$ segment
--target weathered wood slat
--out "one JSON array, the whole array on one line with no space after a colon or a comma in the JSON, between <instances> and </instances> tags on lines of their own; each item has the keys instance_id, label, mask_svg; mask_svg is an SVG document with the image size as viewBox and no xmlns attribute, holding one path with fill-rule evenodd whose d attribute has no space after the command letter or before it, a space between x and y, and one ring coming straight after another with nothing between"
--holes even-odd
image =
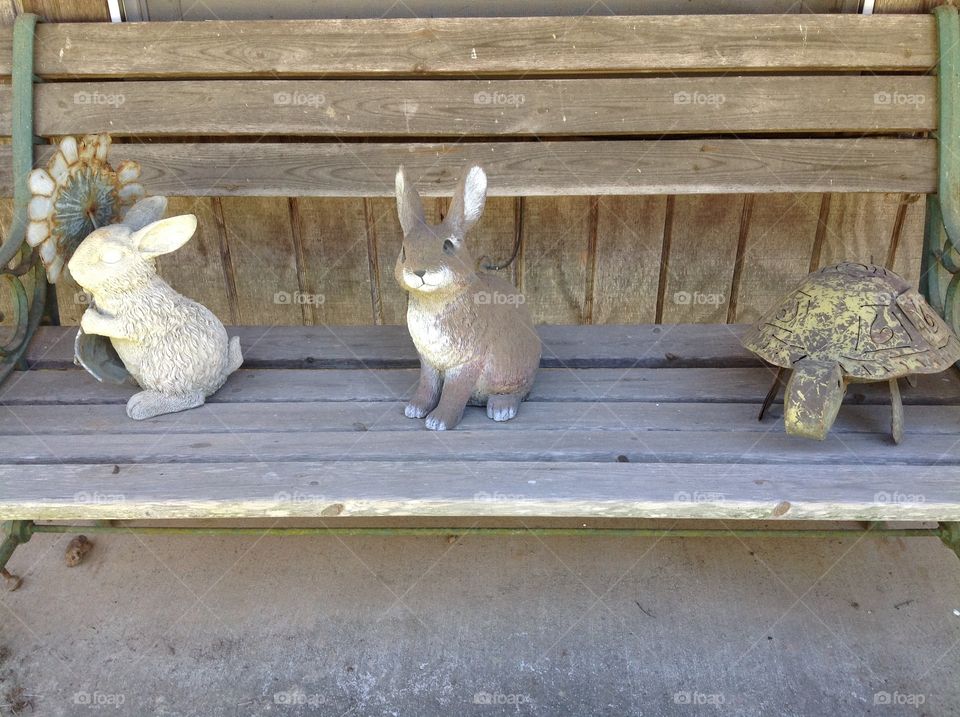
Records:
<instances>
[{"instance_id":1,"label":"weathered wood slat","mask_svg":"<svg viewBox=\"0 0 960 717\"><path fill-rule=\"evenodd\" d=\"M769 369L670 369L653 369L541 369L531 395L531 400L552 402L591 401L599 403L619 401L669 402L722 402L761 403L774 375ZM412 393L418 378L416 369L375 370L333 369L310 371L299 369L241 370L235 373L211 401L237 403L337 401L401 401ZM9 406L33 405L125 403L134 390L100 384L83 371L32 370L14 375L0 389L0 402ZM903 399L906 404L954 405L960 403L960 382L950 373L918 377L918 388L902 388ZM889 405L889 393L885 383L875 384L855 384L848 392L850 402Z\"/></svg>"},{"instance_id":2,"label":"weathered wood slat","mask_svg":"<svg viewBox=\"0 0 960 717\"><path fill-rule=\"evenodd\" d=\"M549 367L593 368L640 367L741 367L761 365L760 359L740 345L739 338L748 327L741 325L675 324L667 325L539 326L537 330L544 343L542 366ZM408 368L418 366L418 358L405 326L312 327L266 326L229 327L229 333L240 337L246 368ZM77 329L72 327L40 327L28 350L27 361L34 368L73 368L73 344Z\"/></svg>"},{"instance_id":3,"label":"weathered wood slat","mask_svg":"<svg viewBox=\"0 0 960 717\"><path fill-rule=\"evenodd\" d=\"M771 77L766 76L629 79L581 79L410 81L219 81L43 83L36 88L36 133L45 136L102 132L107 127L114 137L181 135L330 135L338 137L444 137L505 135L550 136L629 135L832 132L884 133L934 130L937 125L936 78L903 76ZM10 133L9 87L0 86L0 133Z\"/></svg>"},{"instance_id":4,"label":"weathered wood slat","mask_svg":"<svg viewBox=\"0 0 960 717\"><path fill-rule=\"evenodd\" d=\"M813 471L807 466L737 466L702 463L684 465L613 463L565 465L544 463L484 462L472 473L461 463L409 462L341 462L333 463L220 463L186 467L179 465L65 465L19 466L0 469L0 519L137 519L353 516L490 516L591 517L855 520L960 520L960 488L954 467L928 467L911 478L909 495L904 490L902 466L832 466Z\"/></svg>"},{"instance_id":5,"label":"weathered wood slat","mask_svg":"<svg viewBox=\"0 0 960 717\"><path fill-rule=\"evenodd\" d=\"M245 433L206 433L161 434L152 438L134 434L106 435L102 434L62 435L53 440L46 436L22 435L14 442L0 442L0 465L82 463L163 463L194 464L246 460L268 464L274 461L431 461L464 464L464 472L472 471L467 464L497 461L687 463L754 464L960 466L960 443L940 435L914 435L899 445L877 433L832 434L820 443L771 430L767 433L659 430L652 428L642 431L532 430L516 431L505 427L500 430L407 431L365 432L262 432L253 437Z\"/></svg>"},{"instance_id":6,"label":"weathered wood slat","mask_svg":"<svg viewBox=\"0 0 960 717\"><path fill-rule=\"evenodd\" d=\"M55 451L64 435L71 435L75 441L85 434L119 435L123 434L148 435L194 433L301 433L321 431L335 433L424 431L423 422L406 418L399 403L360 401L289 403L267 401L260 403L209 403L197 409L143 421L131 421L119 405L32 405L0 406L0 436L35 435L45 439ZM757 421L757 403L599 402L549 402L532 400L523 404L520 417L507 425L490 421L481 409L468 410L458 428L469 431L526 431L530 430L632 432L643 436L648 431L739 433L783 433L781 404L775 404L768 419ZM938 452L949 447L960 426L960 406L912 405L905 406L906 435L922 434L942 437ZM831 436L866 432L883 444L889 434L890 407L880 404L858 405L845 404L831 430ZM349 442L356 439L346 435L342 440Z\"/></svg>"},{"instance_id":7,"label":"weathered wood slat","mask_svg":"<svg viewBox=\"0 0 960 717\"><path fill-rule=\"evenodd\" d=\"M96 24L42 24L37 31L36 73L47 79L108 76L149 77L313 76L342 77L530 75L677 72L715 69L730 72L745 70L927 70L936 64L935 22L928 16L786 15L658 16L322 20L250 22L195 22ZM0 30L0 74L10 74L11 28Z\"/></svg>"},{"instance_id":8,"label":"weathered wood slat","mask_svg":"<svg viewBox=\"0 0 960 717\"><path fill-rule=\"evenodd\" d=\"M936 140L870 138L866 139L814 139L622 140L527 142L488 142L447 144L347 143L282 143L116 144L111 155L114 159L135 159L143 164L143 184L156 194L204 196L392 196L396 168L404 163L424 196L450 196L462 167L471 162L481 163L489 173L491 196L724 193L841 192L902 192L929 193L936 190ZM12 195L10 146L0 144L0 196ZM36 162L43 164L52 150L39 147Z\"/></svg>"}]
</instances>

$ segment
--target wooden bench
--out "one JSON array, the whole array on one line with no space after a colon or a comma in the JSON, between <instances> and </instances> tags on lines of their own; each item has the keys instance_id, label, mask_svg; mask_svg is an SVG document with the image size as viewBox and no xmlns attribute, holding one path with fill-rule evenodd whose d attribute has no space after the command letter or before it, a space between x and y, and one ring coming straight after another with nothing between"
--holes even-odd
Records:
<instances>
[{"instance_id":1,"label":"wooden bench","mask_svg":"<svg viewBox=\"0 0 960 717\"><path fill-rule=\"evenodd\" d=\"M42 138L108 131L114 138L113 159L138 159L148 193L193 196L392 196L395 168L403 162L425 195L448 195L463 165L480 161L489 173L491 195L821 192L944 192L935 133L941 123L936 20L933 16L800 16L622 17L37 25L33 133ZM743 326L725 325L543 326L544 363L533 394L516 420L500 425L471 408L458 429L440 435L403 416L402 402L416 383L416 356L404 327L239 327L246 363L206 407L135 423L122 410L130 390L98 384L72 362L73 327L41 326L22 356L25 363L0 389L0 519L7 521L0 567L33 532L73 530L72 521L100 521L84 530L128 530L109 520L323 519L322 531L398 531L375 521L407 516L406 531L541 530L545 519L576 519L576 531L610 529L612 519L667 519L675 534L712 534L687 520L722 520L716 534L763 534L754 521L855 521L848 527L882 535L938 535L956 550L960 518L960 382L954 372L922 377L904 392L907 437L899 447L888 439L888 396L874 385L854 386L831 434L823 444L786 436L780 418L756 419L773 373L737 342ZM15 144L0 146L0 194L12 194ZM0 133L16 132L10 86L0 85ZM940 275L940 227L933 225L925 268ZM11 74L11 31L0 30L0 74ZM52 151L41 143L32 155L39 166ZM75 103L78 95L124 101ZM628 523L623 531L663 531ZM933 301L942 311L945 285ZM503 529L488 520L515 521Z\"/></svg>"}]
</instances>

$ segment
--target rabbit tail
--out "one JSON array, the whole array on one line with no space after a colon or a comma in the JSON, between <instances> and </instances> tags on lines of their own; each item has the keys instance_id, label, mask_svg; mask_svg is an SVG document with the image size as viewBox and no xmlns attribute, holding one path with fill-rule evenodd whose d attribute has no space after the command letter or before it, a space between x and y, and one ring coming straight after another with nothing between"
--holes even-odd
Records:
<instances>
[{"instance_id":1,"label":"rabbit tail","mask_svg":"<svg viewBox=\"0 0 960 717\"><path fill-rule=\"evenodd\" d=\"M235 371L241 366L243 359L240 346L239 337L235 336L229 340L228 355L228 373L231 373Z\"/></svg>"}]
</instances>

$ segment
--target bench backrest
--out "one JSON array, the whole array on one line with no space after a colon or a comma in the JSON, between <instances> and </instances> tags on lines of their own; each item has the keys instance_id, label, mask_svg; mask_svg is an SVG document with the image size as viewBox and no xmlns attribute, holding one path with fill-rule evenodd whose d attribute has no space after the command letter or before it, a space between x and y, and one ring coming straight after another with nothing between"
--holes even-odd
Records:
<instances>
[{"instance_id":1,"label":"bench backrest","mask_svg":"<svg viewBox=\"0 0 960 717\"><path fill-rule=\"evenodd\" d=\"M397 165L403 162L425 195L447 195L461 167L475 160L488 168L492 200L475 252L499 260L510 255L515 232L523 233L521 257L509 271L531 296L539 320L547 322L749 320L788 276L801 275L812 264L853 257L892 260L896 268L915 276L920 248L903 247L900 234L923 221L910 195L936 190L936 146L926 134L937 128L935 25L931 16L758 15L753 16L518 18L39 25L36 46L36 133L45 138L109 130L115 140L113 158L140 160L149 193L219 199L175 202L175 208L196 210L208 235L163 265L173 281L233 323L396 323L402 320L402 295L390 279L398 238L389 198ZM762 256L786 264L761 286L751 288L750 247L764 241L783 243ZM825 208L816 192L879 194ZM60 298L61 316L70 322L83 310L66 284ZM0 195L11 193L9 146L0 145ZM0 85L0 135L10 132L10 87ZM737 193L722 209L705 198L669 199L656 195ZM9 74L10 29L0 29L0 74ZM37 163L44 163L51 149L38 146Z\"/></svg>"}]
</instances>

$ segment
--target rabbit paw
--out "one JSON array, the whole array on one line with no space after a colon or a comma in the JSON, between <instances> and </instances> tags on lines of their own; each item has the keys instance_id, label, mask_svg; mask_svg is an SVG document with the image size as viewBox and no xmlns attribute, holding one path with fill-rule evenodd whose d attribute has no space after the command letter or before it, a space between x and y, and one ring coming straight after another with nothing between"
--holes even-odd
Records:
<instances>
[{"instance_id":1,"label":"rabbit paw","mask_svg":"<svg viewBox=\"0 0 960 717\"><path fill-rule=\"evenodd\" d=\"M442 411L438 408L426 416L425 425L429 430L442 431L452 429L459 423L460 416L451 416Z\"/></svg>"},{"instance_id":2,"label":"rabbit paw","mask_svg":"<svg viewBox=\"0 0 960 717\"><path fill-rule=\"evenodd\" d=\"M132 396L127 403L127 415L133 420L143 420L164 414L176 412L199 406L204 403L204 394L200 392L195 392L177 396L166 395L152 390L144 390Z\"/></svg>"},{"instance_id":3,"label":"rabbit paw","mask_svg":"<svg viewBox=\"0 0 960 717\"><path fill-rule=\"evenodd\" d=\"M419 419L427 416L434 406L424 402L413 399L405 407L404 412L406 417Z\"/></svg>"},{"instance_id":4,"label":"rabbit paw","mask_svg":"<svg viewBox=\"0 0 960 717\"><path fill-rule=\"evenodd\" d=\"M508 421L516 416L522 399L522 396L511 394L504 394L502 395L492 395L488 397L487 404L487 416L496 422Z\"/></svg>"}]
</instances>

